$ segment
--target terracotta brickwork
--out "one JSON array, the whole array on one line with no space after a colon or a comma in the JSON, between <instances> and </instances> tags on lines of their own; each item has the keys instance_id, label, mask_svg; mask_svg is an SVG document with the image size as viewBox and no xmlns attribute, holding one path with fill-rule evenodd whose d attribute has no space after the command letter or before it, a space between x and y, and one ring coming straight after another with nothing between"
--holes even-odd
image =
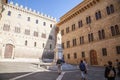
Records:
<instances>
[{"instance_id":1,"label":"terracotta brickwork","mask_svg":"<svg viewBox=\"0 0 120 80\"><path fill-rule=\"evenodd\" d=\"M120 2L119 0L84 0L84 1L75 7L67 13L61 17L59 23L58 21L57 25L62 34L62 43L64 47L63 54L64 54L64 58L67 63L76 64L77 64L81 61L80 60L85 58L89 64L96 65L105 65L108 60L112 60L114 63L116 59L120 59L120 4L119 6ZM70 47L67 47L67 41L70 41ZM78 22L81 21L82 19L82 26L79 26ZM69 26L69 30L66 34L66 28L68 28ZM75 24L75 28L74 30L72 26L74 24ZM110 11L109 13L109 9L110 7ZM116 28L115 30L115 26L117 26ZM97 14L98 12L98 16ZM99 14L100 12L100 16ZM97 20L96 18L97 16ZM115 32L115 36L114 34ZM90 40L89 38L90 36ZM78 57L75 57L76 56Z\"/></svg>"}]
</instances>

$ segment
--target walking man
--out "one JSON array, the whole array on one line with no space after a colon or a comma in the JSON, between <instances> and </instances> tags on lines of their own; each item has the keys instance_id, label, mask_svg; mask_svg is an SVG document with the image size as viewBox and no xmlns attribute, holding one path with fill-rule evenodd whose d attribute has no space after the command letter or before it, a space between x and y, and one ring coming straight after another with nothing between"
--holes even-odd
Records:
<instances>
[{"instance_id":1,"label":"walking man","mask_svg":"<svg viewBox=\"0 0 120 80\"><path fill-rule=\"evenodd\" d=\"M83 62L83 61L82 59L79 65L79 66L81 73L81 80L87 80L87 76L86 78L87 72L86 66Z\"/></svg>"},{"instance_id":2,"label":"walking man","mask_svg":"<svg viewBox=\"0 0 120 80\"><path fill-rule=\"evenodd\" d=\"M61 70L62 62L59 58L56 63L56 64L58 68L58 74L60 75L61 74Z\"/></svg>"}]
</instances>

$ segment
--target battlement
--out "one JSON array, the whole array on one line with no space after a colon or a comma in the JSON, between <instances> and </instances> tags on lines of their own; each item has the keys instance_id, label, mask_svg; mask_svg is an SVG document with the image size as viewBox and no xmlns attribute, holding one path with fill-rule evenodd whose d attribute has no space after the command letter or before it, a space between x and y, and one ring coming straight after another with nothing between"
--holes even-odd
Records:
<instances>
[{"instance_id":1,"label":"battlement","mask_svg":"<svg viewBox=\"0 0 120 80\"><path fill-rule=\"evenodd\" d=\"M27 6L20 5L17 3L13 3L12 1L8 3L8 7L9 6L13 8L17 9L24 12L30 13L34 15L46 18L56 21L56 18L53 17L46 14L44 14L41 12L35 10L31 10L33 9L27 7Z\"/></svg>"}]
</instances>

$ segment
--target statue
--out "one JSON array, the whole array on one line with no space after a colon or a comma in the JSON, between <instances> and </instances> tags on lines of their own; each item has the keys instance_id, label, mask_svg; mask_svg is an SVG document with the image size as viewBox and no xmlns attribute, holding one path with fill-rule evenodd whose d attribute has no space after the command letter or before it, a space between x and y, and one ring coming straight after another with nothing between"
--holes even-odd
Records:
<instances>
[{"instance_id":1,"label":"statue","mask_svg":"<svg viewBox=\"0 0 120 80\"><path fill-rule=\"evenodd\" d=\"M62 44L61 37L62 39L61 35L60 30L57 35L57 39L55 51L56 57L55 55L56 59L62 59L63 55L62 53L62 49L61 42Z\"/></svg>"}]
</instances>

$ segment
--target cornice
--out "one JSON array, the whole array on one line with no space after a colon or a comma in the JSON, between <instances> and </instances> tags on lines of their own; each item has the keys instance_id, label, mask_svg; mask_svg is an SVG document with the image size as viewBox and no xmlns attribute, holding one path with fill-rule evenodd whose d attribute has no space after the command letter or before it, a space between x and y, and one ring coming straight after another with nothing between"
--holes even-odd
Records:
<instances>
[{"instance_id":1,"label":"cornice","mask_svg":"<svg viewBox=\"0 0 120 80\"><path fill-rule=\"evenodd\" d=\"M100 1L101 0L85 0L79 4L68 12L60 18L60 20L57 24L57 26L59 26L64 23L71 19L79 14L83 12L94 5Z\"/></svg>"}]
</instances>

